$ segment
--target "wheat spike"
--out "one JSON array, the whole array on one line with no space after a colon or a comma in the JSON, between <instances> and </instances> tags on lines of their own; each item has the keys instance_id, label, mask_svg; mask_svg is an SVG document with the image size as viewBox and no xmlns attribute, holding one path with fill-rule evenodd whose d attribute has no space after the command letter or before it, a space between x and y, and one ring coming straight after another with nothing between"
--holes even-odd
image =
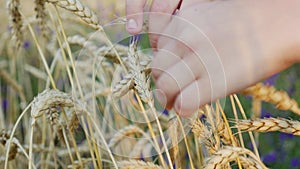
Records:
<instances>
[{"instance_id":1,"label":"wheat spike","mask_svg":"<svg viewBox=\"0 0 300 169\"><path fill-rule=\"evenodd\" d=\"M40 117L44 113L52 125L54 125L58 123L58 118L60 109L65 107L69 107L74 109L74 114L75 112L78 114L84 113L86 112L83 106L80 102L74 100L71 96L71 95L65 93L58 90L54 90L46 89L36 97L34 99L31 108L31 115L34 121L32 122L34 123L36 119Z\"/></svg>"},{"instance_id":2,"label":"wheat spike","mask_svg":"<svg viewBox=\"0 0 300 169\"><path fill-rule=\"evenodd\" d=\"M130 135L139 133L140 134L146 135L143 130L136 126L132 125L128 126L127 126L120 130L113 136L108 145L110 146L108 147L112 147L114 146L118 143L125 137Z\"/></svg>"},{"instance_id":3,"label":"wheat spike","mask_svg":"<svg viewBox=\"0 0 300 169\"><path fill-rule=\"evenodd\" d=\"M276 90L273 86L264 85L263 83L259 83L254 86L248 88L243 91L242 94L246 95L250 95L254 97L256 99L262 100L276 105L276 109L277 108L281 110L289 110L296 114L300 115L300 110L298 105L296 101L288 96L288 94L284 91L280 91Z\"/></svg>"},{"instance_id":4,"label":"wheat spike","mask_svg":"<svg viewBox=\"0 0 300 169\"><path fill-rule=\"evenodd\" d=\"M142 100L147 103L151 101L153 99L151 94L149 90L150 88L150 82L145 72L143 72L144 67L140 65L140 63L139 56L137 52L137 48L138 38L135 36L133 36L130 43L128 53L128 60L129 72L133 75L134 83L134 87L135 89L139 94Z\"/></svg>"},{"instance_id":5,"label":"wheat spike","mask_svg":"<svg viewBox=\"0 0 300 169\"><path fill-rule=\"evenodd\" d=\"M249 157L239 156L240 161L243 167L247 169L262 169L261 165L256 161L252 158Z\"/></svg>"},{"instance_id":6,"label":"wheat spike","mask_svg":"<svg viewBox=\"0 0 300 169\"><path fill-rule=\"evenodd\" d=\"M162 169L162 167L154 164L150 162L147 162L135 160L129 160L127 161L120 161L118 162L118 166L122 169Z\"/></svg>"},{"instance_id":7,"label":"wheat spike","mask_svg":"<svg viewBox=\"0 0 300 169\"><path fill-rule=\"evenodd\" d=\"M225 168L225 166L229 164L229 162L235 161L235 160L241 156L247 155L248 156L254 159L259 164L261 168L266 168L260 160L256 158L256 157L250 150L243 148L239 147L235 147L225 146L223 148L219 150L214 154L208 158L206 160L204 167L204 169L220 168Z\"/></svg>"},{"instance_id":8,"label":"wheat spike","mask_svg":"<svg viewBox=\"0 0 300 169\"><path fill-rule=\"evenodd\" d=\"M98 47L93 41L89 40L82 36L78 35L73 35L75 36L69 36L68 39L67 38L69 44L75 44L80 46L88 50L88 52L92 54L95 58L96 57L98 56L103 57L111 61L111 62L119 64L120 63L117 57L115 52L109 47L106 46ZM116 44L115 43L114 48L122 58L123 60L127 53L127 47L126 47L122 45Z\"/></svg>"},{"instance_id":9,"label":"wheat spike","mask_svg":"<svg viewBox=\"0 0 300 169\"><path fill-rule=\"evenodd\" d=\"M223 144L228 145L239 145L239 143L236 137L233 136L234 142L234 144L231 138L227 128L226 129L226 125L225 125L223 120L220 120L218 124L217 125L217 129L218 135Z\"/></svg>"},{"instance_id":10,"label":"wheat spike","mask_svg":"<svg viewBox=\"0 0 300 169\"><path fill-rule=\"evenodd\" d=\"M79 125L79 121L78 116L76 113L77 112L71 112L71 117L68 123L68 127L71 132L73 132L77 129Z\"/></svg>"},{"instance_id":11,"label":"wheat spike","mask_svg":"<svg viewBox=\"0 0 300 169\"><path fill-rule=\"evenodd\" d=\"M91 53L93 54L96 50L97 52L98 47L91 41L88 40L84 37L80 35L76 35L72 36L69 36L67 39L68 43L71 44L75 44L85 48Z\"/></svg>"},{"instance_id":12,"label":"wheat spike","mask_svg":"<svg viewBox=\"0 0 300 169\"><path fill-rule=\"evenodd\" d=\"M236 127L241 129L242 130L250 131L265 132L269 132L278 131L295 135L300 136L300 122L298 121L290 120L282 118L264 118L266 119L248 120L241 120L237 122Z\"/></svg>"},{"instance_id":13,"label":"wheat spike","mask_svg":"<svg viewBox=\"0 0 300 169\"><path fill-rule=\"evenodd\" d=\"M218 149L219 147L220 146L216 144L216 141L215 141L211 130L206 127L200 120L196 120L192 127L192 131L196 136L197 137L202 141L208 150L210 154L214 154Z\"/></svg>"},{"instance_id":14,"label":"wheat spike","mask_svg":"<svg viewBox=\"0 0 300 169\"><path fill-rule=\"evenodd\" d=\"M137 143L134 146L132 150L129 154L129 158L133 158L140 159L144 149L145 149L146 144L150 141L146 139L139 139Z\"/></svg>"},{"instance_id":15,"label":"wheat spike","mask_svg":"<svg viewBox=\"0 0 300 169\"><path fill-rule=\"evenodd\" d=\"M97 29L101 28L101 26L99 24L98 18L96 14L93 11L78 0L48 0L46 1L60 7L72 12L76 15L78 16L89 25L94 28Z\"/></svg>"},{"instance_id":16,"label":"wheat spike","mask_svg":"<svg viewBox=\"0 0 300 169\"><path fill-rule=\"evenodd\" d=\"M42 35L45 37L47 37L48 31L47 22L46 24L47 19L47 15L46 11L45 6L46 1L44 0L36 0L34 1L35 7L35 11L36 15L35 15L42 32Z\"/></svg>"},{"instance_id":17,"label":"wheat spike","mask_svg":"<svg viewBox=\"0 0 300 169\"><path fill-rule=\"evenodd\" d=\"M15 138L13 138L12 143L10 145L10 149L9 153L8 158L9 161L15 159L18 152L18 144L15 144L19 141ZM10 135L9 131L5 130L1 130L0 133L0 144L2 144L2 146L8 147L7 141L9 140L10 136Z\"/></svg>"},{"instance_id":18,"label":"wheat spike","mask_svg":"<svg viewBox=\"0 0 300 169\"><path fill-rule=\"evenodd\" d=\"M10 18L12 31L13 39L14 41L15 39L17 50L21 45L21 44L23 41L23 31L22 33L23 22L20 10L20 1L18 0L11 0L7 2L8 9L8 13Z\"/></svg>"}]
</instances>

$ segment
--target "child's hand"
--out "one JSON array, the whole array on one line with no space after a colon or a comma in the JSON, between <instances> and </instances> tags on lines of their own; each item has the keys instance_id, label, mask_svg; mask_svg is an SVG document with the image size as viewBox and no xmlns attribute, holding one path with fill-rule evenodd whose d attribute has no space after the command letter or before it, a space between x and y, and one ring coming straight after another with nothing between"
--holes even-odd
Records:
<instances>
[{"instance_id":1,"label":"child's hand","mask_svg":"<svg viewBox=\"0 0 300 169\"><path fill-rule=\"evenodd\" d=\"M181 115L189 115L196 110L202 105L210 102L216 99L238 91L288 67L300 58L300 13L298 9L300 5L298 0L285 1L277 0L230 0L226 1L204 2L195 3L186 6L180 10L177 17L172 17L166 24L161 32L154 32L160 35L157 42L157 52L152 64L153 68L153 75L157 88L161 90L165 95L160 97L160 102L166 103L168 108L174 106L176 111Z\"/></svg>"},{"instance_id":2,"label":"child's hand","mask_svg":"<svg viewBox=\"0 0 300 169\"><path fill-rule=\"evenodd\" d=\"M164 28L168 25L171 19L172 14L174 13L178 6L180 2L180 0L153 0L152 4L151 5L149 13L159 13L161 14L159 15L151 15L145 14L149 16L149 32L162 32ZM126 26L127 30L130 34L136 34L141 32L142 30L144 14L143 11L147 0L126 0L126 10L127 22ZM157 47L156 46L156 43L159 36L157 35L151 34L150 37L150 41L153 48ZM165 13L165 15L160 15L163 13Z\"/></svg>"}]
</instances>

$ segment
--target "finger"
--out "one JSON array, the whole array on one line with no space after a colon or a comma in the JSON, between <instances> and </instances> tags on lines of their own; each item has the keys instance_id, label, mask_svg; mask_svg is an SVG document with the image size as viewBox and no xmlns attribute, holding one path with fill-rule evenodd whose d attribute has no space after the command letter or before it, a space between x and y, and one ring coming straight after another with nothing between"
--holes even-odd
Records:
<instances>
[{"instance_id":1,"label":"finger","mask_svg":"<svg viewBox=\"0 0 300 169\"><path fill-rule=\"evenodd\" d=\"M149 17L149 30L150 36L149 34L151 46L154 48L156 48L157 42L159 36L163 31L166 27L170 21L172 17L172 15L177 8L180 1L181 0L154 0L151 7L150 11L151 13Z\"/></svg>"},{"instance_id":2,"label":"finger","mask_svg":"<svg viewBox=\"0 0 300 169\"><path fill-rule=\"evenodd\" d=\"M200 78L196 81L195 81L182 90L177 96L174 105L174 107L177 113L181 116L188 116L192 115L195 111L197 111L199 107L203 105L211 102L216 100L216 99L225 97L228 93L232 93L233 91L234 90L229 90L227 89L226 80L220 73L210 73L206 72L205 74L201 73Z\"/></svg>"},{"instance_id":3,"label":"finger","mask_svg":"<svg viewBox=\"0 0 300 169\"><path fill-rule=\"evenodd\" d=\"M195 81L184 89L181 92L177 97L174 104L175 111L176 111L178 115L185 117L187 117L191 115L195 112L197 111L200 106L210 102L211 100L211 87L208 78L202 78L196 81Z\"/></svg>"},{"instance_id":4,"label":"finger","mask_svg":"<svg viewBox=\"0 0 300 169\"><path fill-rule=\"evenodd\" d=\"M162 91L163 91L165 96L163 101L167 101L167 103L162 102L159 102L163 105L167 104L167 108L169 108L173 106L173 104L174 100L179 93L187 86L195 81L199 78L204 69L201 65L201 64L200 60L193 54L186 57L185 57L173 66L162 73L156 83L156 87ZM158 101L160 101L160 98L158 98Z\"/></svg>"},{"instance_id":5,"label":"finger","mask_svg":"<svg viewBox=\"0 0 300 169\"><path fill-rule=\"evenodd\" d=\"M142 31L143 21L143 11L146 0L126 0L126 17L127 21L126 26L127 31L131 34L136 34Z\"/></svg>"},{"instance_id":6,"label":"finger","mask_svg":"<svg viewBox=\"0 0 300 169\"><path fill-rule=\"evenodd\" d=\"M180 61L183 56L185 52L184 46L179 43L175 41L169 41L169 43L162 48L156 53L151 65L152 71L152 75L155 81L161 74L161 73L167 69L172 65Z\"/></svg>"}]
</instances>

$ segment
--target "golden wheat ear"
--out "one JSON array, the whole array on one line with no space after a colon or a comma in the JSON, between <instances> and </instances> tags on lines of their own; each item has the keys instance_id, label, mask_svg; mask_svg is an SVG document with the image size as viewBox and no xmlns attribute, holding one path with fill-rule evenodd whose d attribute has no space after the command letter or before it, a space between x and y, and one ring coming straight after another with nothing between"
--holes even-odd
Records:
<instances>
[{"instance_id":1,"label":"golden wheat ear","mask_svg":"<svg viewBox=\"0 0 300 169\"><path fill-rule=\"evenodd\" d=\"M246 89L241 94L253 96L256 99L268 102L276 105L276 109L277 108L281 110L289 110L298 115L300 115L300 109L297 102L294 99L290 98L286 91L282 91L276 90L275 87L267 85L264 85L263 83L259 83L255 85Z\"/></svg>"},{"instance_id":2,"label":"golden wheat ear","mask_svg":"<svg viewBox=\"0 0 300 169\"><path fill-rule=\"evenodd\" d=\"M93 28L95 29L99 29L102 28L99 23L99 21L97 15L88 7L78 0L47 0L47 2L48 2L65 9L73 13L78 16L85 22Z\"/></svg>"},{"instance_id":3,"label":"golden wheat ear","mask_svg":"<svg viewBox=\"0 0 300 169\"><path fill-rule=\"evenodd\" d=\"M247 120L241 120L237 122L236 127L241 129L242 130L247 131L266 132L271 132L278 131L286 133L295 135L300 136L300 122L298 121L285 119L283 118L264 118L266 119Z\"/></svg>"},{"instance_id":4,"label":"golden wheat ear","mask_svg":"<svg viewBox=\"0 0 300 169\"><path fill-rule=\"evenodd\" d=\"M10 19L10 23L12 34L12 38L15 42L14 44L17 49L19 49L23 41L23 34L22 30L23 24L23 20L21 15L20 6L20 1L18 0L9 0L7 4L9 17Z\"/></svg>"},{"instance_id":5,"label":"golden wheat ear","mask_svg":"<svg viewBox=\"0 0 300 169\"><path fill-rule=\"evenodd\" d=\"M119 168L122 169L163 169L162 167L150 162L147 162L135 160L130 160L126 161L119 161L118 164Z\"/></svg>"}]
</instances>

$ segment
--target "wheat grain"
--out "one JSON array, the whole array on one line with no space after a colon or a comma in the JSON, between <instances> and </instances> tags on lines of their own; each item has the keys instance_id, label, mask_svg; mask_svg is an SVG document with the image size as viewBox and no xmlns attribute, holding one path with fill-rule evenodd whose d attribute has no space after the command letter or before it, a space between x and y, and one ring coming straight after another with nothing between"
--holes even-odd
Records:
<instances>
[{"instance_id":1,"label":"wheat grain","mask_svg":"<svg viewBox=\"0 0 300 169\"><path fill-rule=\"evenodd\" d=\"M124 76L122 80L117 83L112 90L113 96L116 98L122 97L123 95L127 94L128 91L132 89L133 89L134 85L134 83L133 78L131 74L128 74Z\"/></svg>"},{"instance_id":2,"label":"wheat grain","mask_svg":"<svg viewBox=\"0 0 300 169\"><path fill-rule=\"evenodd\" d=\"M300 136L300 122L298 121L290 120L282 118L264 118L266 119L247 120L241 120L237 122L236 127L240 128L242 130L250 131L265 132L269 132L278 131L295 135Z\"/></svg>"},{"instance_id":3,"label":"wheat grain","mask_svg":"<svg viewBox=\"0 0 300 169\"><path fill-rule=\"evenodd\" d=\"M162 169L162 167L154 164L150 162L147 162L135 160L129 160L127 161L120 161L118 162L118 166L122 169Z\"/></svg>"},{"instance_id":4,"label":"wheat grain","mask_svg":"<svg viewBox=\"0 0 300 169\"><path fill-rule=\"evenodd\" d=\"M277 90L272 86L265 85L261 83L259 83L254 86L250 87L246 89L242 92L245 95L250 95L257 99L272 103L273 104L275 104L277 109L284 110L289 110L293 112L298 115L300 115L300 109L296 101L288 96L288 94L284 91L279 91Z\"/></svg>"}]
</instances>

